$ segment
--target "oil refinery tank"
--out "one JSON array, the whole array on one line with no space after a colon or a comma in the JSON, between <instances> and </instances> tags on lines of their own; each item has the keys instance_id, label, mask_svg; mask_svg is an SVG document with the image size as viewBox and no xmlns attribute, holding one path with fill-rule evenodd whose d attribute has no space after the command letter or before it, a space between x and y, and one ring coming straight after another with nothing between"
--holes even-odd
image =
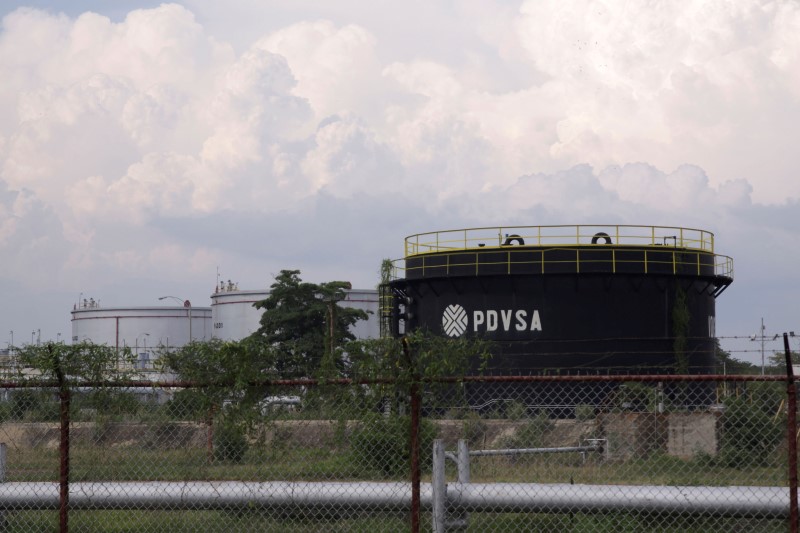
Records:
<instances>
[{"instance_id":1,"label":"oil refinery tank","mask_svg":"<svg viewBox=\"0 0 800 533\"><path fill-rule=\"evenodd\" d=\"M522 226L447 230L413 235L405 239L405 257L397 264L395 279L389 284L391 308L381 310L392 335L420 328L442 336L481 338L492 341L493 356L483 373L500 375L557 374L712 374L715 360L715 299L732 283L732 258L714 253L714 234L703 230L676 227L579 225L575 226Z\"/></svg>"},{"instance_id":2,"label":"oil refinery tank","mask_svg":"<svg viewBox=\"0 0 800 533\"><path fill-rule=\"evenodd\" d=\"M162 350L173 350L181 347L191 341L199 341L208 340L211 336L211 308L192 306L188 300L181 306L103 307L93 299L84 299L71 310L72 334L72 342L88 341L98 344L104 344L119 350L125 348L130 349L137 359L137 368L143 370L153 370L153 364Z\"/></svg>"},{"instance_id":3,"label":"oil refinery tank","mask_svg":"<svg viewBox=\"0 0 800 533\"><path fill-rule=\"evenodd\" d=\"M263 311L254 307L255 303L267 299L270 295L269 289L247 290L240 290L238 284L230 282L220 284L211 297L211 309L214 338L237 341L243 339L258 330ZM350 331L359 339L375 338L379 336L378 317L378 289L347 289L343 300L337 303L343 307L362 309L368 313L368 318L353 325Z\"/></svg>"}]
</instances>

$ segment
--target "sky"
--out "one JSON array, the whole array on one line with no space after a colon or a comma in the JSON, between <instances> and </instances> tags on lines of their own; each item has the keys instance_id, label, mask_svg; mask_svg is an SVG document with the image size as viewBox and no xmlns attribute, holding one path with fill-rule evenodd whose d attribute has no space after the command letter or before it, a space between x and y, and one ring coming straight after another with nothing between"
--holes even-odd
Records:
<instances>
[{"instance_id":1,"label":"sky","mask_svg":"<svg viewBox=\"0 0 800 533\"><path fill-rule=\"evenodd\" d=\"M28 3L0 0L0 290L7 301L0 311L0 344L29 342L33 331L44 340L71 336L70 311L80 297L92 297L104 306L157 305L159 296L170 295L208 306L218 275L250 290L268 287L280 269L300 269L306 281L350 280L358 289L375 287L382 258L401 258L406 235L444 229L501 225L624 224L701 228L715 233L716 252L734 257L734 283L717 301L717 333L736 358L759 361L761 344L735 338L758 334L762 317L767 335L795 330L800 348L800 231L800 3L795 0L577 1L351 1L188 0L176 3L32 0ZM779 342L768 341L767 350L782 348Z\"/></svg>"}]
</instances>

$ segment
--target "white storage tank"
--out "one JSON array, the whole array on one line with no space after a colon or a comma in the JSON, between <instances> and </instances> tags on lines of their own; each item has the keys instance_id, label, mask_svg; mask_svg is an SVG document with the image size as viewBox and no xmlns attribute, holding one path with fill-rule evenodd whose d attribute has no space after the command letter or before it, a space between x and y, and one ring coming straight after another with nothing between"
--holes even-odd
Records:
<instances>
[{"instance_id":1,"label":"white storage tank","mask_svg":"<svg viewBox=\"0 0 800 533\"><path fill-rule=\"evenodd\" d=\"M71 311L72 342L90 341L96 344L103 344L120 349L129 347L137 357L137 367L144 369L151 368L158 351L163 348L172 349L182 347L191 340L199 341L211 339L211 307L193 307L187 302L182 306L116 307L102 307L92 299L84 300Z\"/></svg>"},{"instance_id":2,"label":"white storage tank","mask_svg":"<svg viewBox=\"0 0 800 533\"><path fill-rule=\"evenodd\" d=\"M238 286L229 282L220 286L215 293L211 295L211 303L213 330L212 337L224 340L238 341L252 334L258 329L263 311L255 308L253 304L269 297L270 293L269 289L257 290L239 290ZM368 319L355 324L351 331L358 339L379 338L378 289L350 289L345 291L346 297L337 304L343 307L362 309L368 313Z\"/></svg>"}]
</instances>

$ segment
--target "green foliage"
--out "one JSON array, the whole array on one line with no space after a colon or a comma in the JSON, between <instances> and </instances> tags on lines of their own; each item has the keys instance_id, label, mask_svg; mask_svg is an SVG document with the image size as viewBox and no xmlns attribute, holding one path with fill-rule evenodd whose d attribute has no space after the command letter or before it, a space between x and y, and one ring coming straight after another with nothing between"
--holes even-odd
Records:
<instances>
[{"instance_id":1,"label":"green foliage","mask_svg":"<svg viewBox=\"0 0 800 533\"><path fill-rule=\"evenodd\" d=\"M27 421L51 421L58 420L60 415L60 406L53 390L42 390L23 389L10 392L9 402L3 402L2 420Z\"/></svg>"},{"instance_id":2,"label":"green foliage","mask_svg":"<svg viewBox=\"0 0 800 533\"><path fill-rule=\"evenodd\" d=\"M488 428L486 423L479 414L473 411L469 411L465 416L462 425L462 438L466 440L470 446L482 444Z\"/></svg>"},{"instance_id":3,"label":"green foliage","mask_svg":"<svg viewBox=\"0 0 800 533\"><path fill-rule=\"evenodd\" d=\"M202 395L198 394L196 390L190 389L184 389L177 392L166 402L162 408L164 415L168 418L176 420L203 420L207 415L207 406Z\"/></svg>"},{"instance_id":4,"label":"green foliage","mask_svg":"<svg viewBox=\"0 0 800 533\"><path fill-rule=\"evenodd\" d=\"M348 355L351 359L352 371L353 376L365 378L395 378L406 385L411 382L446 376L459 377L473 373L480 373L484 368L490 356L489 349L490 345L487 341L463 338L447 338L429 333L423 330L415 330L401 339L370 339L351 343L348 347Z\"/></svg>"},{"instance_id":5,"label":"green foliage","mask_svg":"<svg viewBox=\"0 0 800 533\"><path fill-rule=\"evenodd\" d=\"M122 369L131 367L134 359L129 349L120 349L85 341L71 345L50 342L40 345L28 345L17 349L19 368L18 381L57 385L62 391L78 389L91 382L89 388L73 394L72 410L77 412L82 408L101 407L108 410L129 411L138 409L138 404L133 396L115 387L107 387L100 384L112 385L129 379L130 373ZM42 391L26 391L12 400L11 416L35 420L59 420L60 407L52 389L46 389Z\"/></svg>"},{"instance_id":6,"label":"green foliage","mask_svg":"<svg viewBox=\"0 0 800 533\"><path fill-rule=\"evenodd\" d=\"M515 429L514 434L504 439L502 443L502 447L515 448L530 448L539 447L543 444L545 435L553 429L554 423L545 412L539 412L532 418Z\"/></svg>"},{"instance_id":7,"label":"green foliage","mask_svg":"<svg viewBox=\"0 0 800 533\"><path fill-rule=\"evenodd\" d=\"M237 342L212 339L208 341L194 341L173 352L166 352L161 355L162 366L165 371L177 374L181 379L198 383L200 387L185 390L175 397L170 407L175 407L178 413L205 418L211 411L218 411L226 403L228 416L251 420L257 415L259 403L269 391L264 387L258 386L255 382L277 377L273 371L274 353L269 347L250 338Z\"/></svg>"},{"instance_id":8,"label":"green foliage","mask_svg":"<svg viewBox=\"0 0 800 533\"><path fill-rule=\"evenodd\" d=\"M679 287L675 290L675 300L673 304L672 315L673 334L674 340L673 347L675 359L675 370L677 374L689 374L688 354L686 352L690 318L689 308L688 308L686 291Z\"/></svg>"},{"instance_id":9,"label":"green foliage","mask_svg":"<svg viewBox=\"0 0 800 533\"><path fill-rule=\"evenodd\" d=\"M40 345L28 345L18 349L17 354L20 365L20 379L37 380L41 379L57 381L64 386L74 386L86 381L101 381L110 382L126 380L130 377L129 373L119 369L130 367L134 362L134 357L128 348L116 349L107 345L100 345L87 341L69 345L50 342ZM37 372L32 375L24 369L32 369Z\"/></svg>"},{"instance_id":10,"label":"green foliage","mask_svg":"<svg viewBox=\"0 0 800 533\"><path fill-rule=\"evenodd\" d=\"M526 404L518 400L514 400L507 404L505 412L507 418L511 420L521 420L527 418L528 414L528 408Z\"/></svg>"},{"instance_id":11,"label":"green foliage","mask_svg":"<svg viewBox=\"0 0 800 533\"><path fill-rule=\"evenodd\" d=\"M241 427L231 423L224 423L217 427L214 433L214 459L217 461L228 461L236 463L241 463L248 449L248 444L245 432Z\"/></svg>"},{"instance_id":12,"label":"green foliage","mask_svg":"<svg viewBox=\"0 0 800 533\"><path fill-rule=\"evenodd\" d=\"M722 465L730 467L759 466L767 466L770 462L772 453L778 444L782 433L782 425L776 418L765 412L762 402L754 402L745 396L737 398L728 398L725 402L726 409L722 419L722 438L719 459Z\"/></svg>"},{"instance_id":13,"label":"green foliage","mask_svg":"<svg viewBox=\"0 0 800 533\"><path fill-rule=\"evenodd\" d=\"M414 383L424 389L425 401L433 405L443 405L438 396L452 391L452 387L431 382L432 378L447 376L458 378L468 374L477 360L481 370L489 356L488 343L480 340L443 338L419 330L410 333L401 339L387 338L354 341L348 345L348 355L352 377L358 379L391 379L391 383L383 385L373 385L358 392L362 405L378 405L388 401L392 403L403 403Z\"/></svg>"},{"instance_id":14,"label":"green foliage","mask_svg":"<svg viewBox=\"0 0 800 533\"><path fill-rule=\"evenodd\" d=\"M575 406L575 416L576 420L582 421L586 421L591 420L595 418L595 406L588 404L580 404Z\"/></svg>"},{"instance_id":15,"label":"green foliage","mask_svg":"<svg viewBox=\"0 0 800 533\"><path fill-rule=\"evenodd\" d=\"M381 262L379 271L380 281L381 285L387 284L392 280L395 269L394 264L392 260L388 258L384 258Z\"/></svg>"},{"instance_id":16,"label":"green foliage","mask_svg":"<svg viewBox=\"0 0 800 533\"><path fill-rule=\"evenodd\" d=\"M410 471L410 418L406 416L393 416L386 418L375 415L366 420L354 433L351 440L351 451L354 468L361 469L365 467L391 477L402 475ZM423 418L420 422L419 435L419 449L423 451L431 450L437 433L436 426L429 420ZM430 469L431 454L422 452L420 456L420 464L422 469Z\"/></svg>"},{"instance_id":17,"label":"green foliage","mask_svg":"<svg viewBox=\"0 0 800 533\"><path fill-rule=\"evenodd\" d=\"M731 356L730 353L722 349L719 342L719 339L715 339L715 354L718 367L717 372L721 374L738 375L751 375L760 373L760 368L752 363L737 359Z\"/></svg>"},{"instance_id":18,"label":"green foliage","mask_svg":"<svg viewBox=\"0 0 800 533\"><path fill-rule=\"evenodd\" d=\"M781 351L768 356L765 372L766 374L786 376L786 359L785 352ZM796 365L800 364L800 353L791 350L790 357L793 365ZM800 378L800 376L795 375L796 379Z\"/></svg>"},{"instance_id":19,"label":"green foliage","mask_svg":"<svg viewBox=\"0 0 800 533\"><path fill-rule=\"evenodd\" d=\"M640 412L654 412L656 399L655 397L656 391L654 386L641 383L631 382L621 383L617 390L614 403L615 407L619 409L630 410Z\"/></svg>"},{"instance_id":20,"label":"green foliage","mask_svg":"<svg viewBox=\"0 0 800 533\"><path fill-rule=\"evenodd\" d=\"M35 391L22 389L24 390L13 391L11 394L10 401L9 418L12 420L21 420L25 418L26 413L34 409L34 408L40 401L41 394Z\"/></svg>"},{"instance_id":21,"label":"green foliage","mask_svg":"<svg viewBox=\"0 0 800 533\"><path fill-rule=\"evenodd\" d=\"M350 283L337 281L318 284L303 282L299 276L300 270L282 270L271 286L269 298L253 304L257 308L263 310L259 329L250 337L274 348L276 355L274 359L274 371L283 378L304 378L320 376L327 378L345 370L344 346L355 339L349 328L357 322L367 318L367 313L361 310L339 306L335 303L345 298L345 289L350 287Z\"/></svg>"}]
</instances>

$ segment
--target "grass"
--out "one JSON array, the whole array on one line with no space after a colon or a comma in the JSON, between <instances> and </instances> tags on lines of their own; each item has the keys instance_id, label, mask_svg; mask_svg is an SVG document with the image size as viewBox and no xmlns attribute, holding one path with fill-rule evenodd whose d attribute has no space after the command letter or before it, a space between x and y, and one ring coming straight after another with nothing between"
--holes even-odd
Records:
<instances>
[{"instance_id":1,"label":"grass","mask_svg":"<svg viewBox=\"0 0 800 533\"><path fill-rule=\"evenodd\" d=\"M168 533L221 532L256 532L269 531L293 533L310 533L314 532L337 533L341 532L386 533L409 531L408 520L402 516L390 515L344 517L324 513L316 517L283 515L266 511L248 510L209 511L205 510L175 511L139 511L119 510L115 511L72 511L69 515L69 526L71 531L114 533L164 532ZM6 513L7 531L51 533L58 530L58 511L20 511Z\"/></svg>"},{"instance_id":2,"label":"grass","mask_svg":"<svg viewBox=\"0 0 800 533\"><path fill-rule=\"evenodd\" d=\"M90 439L76 439L71 450L71 481L105 481L268 480L307 481L408 480L408 476L402 473L392 477L355 461L349 445L353 432L349 424L330 420L325 433L314 434L315 422L292 420L276 424L270 439L252 441L241 462L208 460L204 442L180 447L142 443L102 442L94 445ZM589 454L584 462L578 454L532 455L513 457L475 457L470 461L472 482L501 482L651 485L786 485L785 450L780 448L765 456L767 466L727 467L708 455L686 460L657 453L623 462L603 461L599 454ZM71 511L70 522L72 531L105 532L160 531L179 533L186 531L255 531L320 532L358 531L378 533L410 530L406 514L338 514L331 510L311 515L301 513L289 515L266 509L216 511L199 509L188 511ZM557 533L611 531L618 533L656 531L683 533L714 531L785 531L786 520L701 518L659 514L616 513L607 515L518 513L471 513L468 531L552 531ZM6 481L54 481L58 479L58 451L43 439L32 444L9 446ZM7 531L53 531L57 529L57 511L6 511ZM304 424L307 438L300 438L286 429L292 424ZM448 480L455 480L455 468L448 460ZM429 520L429 511L423 511L423 522ZM430 530L430 524L423 523L423 529Z\"/></svg>"}]
</instances>

